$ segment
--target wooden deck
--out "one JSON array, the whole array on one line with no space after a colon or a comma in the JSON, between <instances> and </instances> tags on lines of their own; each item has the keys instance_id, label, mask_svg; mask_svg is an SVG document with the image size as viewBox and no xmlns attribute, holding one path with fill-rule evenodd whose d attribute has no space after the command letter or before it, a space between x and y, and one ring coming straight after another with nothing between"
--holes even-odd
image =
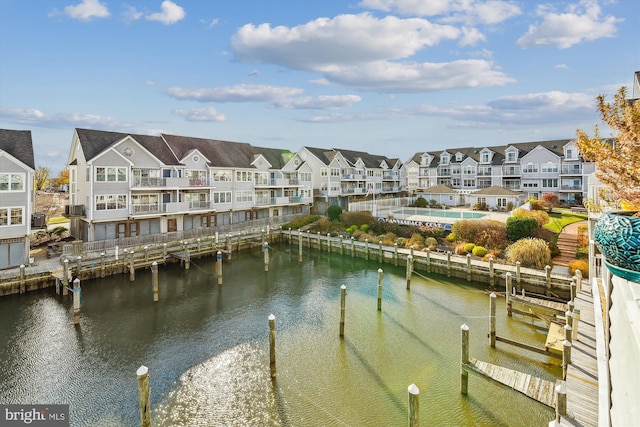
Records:
<instances>
[{"instance_id":1,"label":"wooden deck","mask_svg":"<svg viewBox=\"0 0 640 427\"><path fill-rule=\"evenodd\" d=\"M551 301L539 298L524 296L516 295L512 295L508 297L512 302L521 304L532 309L538 307L556 314L560 314L564 315L567 309L567 304L558 302Z\"/></svg>"},{"instance_id":2,"label":"wooden deck","mask_svg":"<svg viewBox=\"0 0 640 427\"><path fill-rule=\"evenodd\" d=\"M598 378L595 331L595 319L591 287L588 281L583 281L583 289L579 291L575 299L575 307L579 309L581 316L578 327L578 338L572 342L572 364L568 367L566 380L567 394L567 407L568 417L562 417L562 425L571 426L597 426L598 420Z\"/></svg>"},{"instance_id":3,"label":"wooden deck","mask_svg":"<svg viewBox=\"0 0 640 427\"><path fill-rule=\"evenodd\" d=\"M562 354L563 350L563 343L565 339L565 330L563 326L559 324L554 322L549 322L549 330L545 344L545 348L552 351Z\"/></svg>"},{"instance_id":4,"label":"wooden deck","mask_svg":"<svg viewBox=\"0 0 640 427\"><path fill-rule=\"evenodd\" d=\"M471 358L469 364L463 365L467 370L491 379L550 407L555 409L556 401L555 390L556 382L546 380L521 372Z\"/></svg>"}]
</instances>

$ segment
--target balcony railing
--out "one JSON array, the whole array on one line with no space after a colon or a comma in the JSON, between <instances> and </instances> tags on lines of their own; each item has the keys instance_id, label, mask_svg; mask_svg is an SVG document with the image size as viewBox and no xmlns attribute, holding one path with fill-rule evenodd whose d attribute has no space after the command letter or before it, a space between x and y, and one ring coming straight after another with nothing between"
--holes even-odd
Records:
<instances>
[{"instance_id":1,"label":"balcony railing","mask_svg":"<svg viewBox=\"0 0 640 427\"><path fill-rule=\"evenodd\" d=\"M208 201L190 201L189 204L189 209L192 210L205 210L213 209L213 205L212 202L207 200Z\"/></svg>"},{"instance_id":2,"label":"balcony railing","mask_svg":"<svg viewBox=\"0 0 640 427\"><path fill-rule=\"evenodd\" d=\"M561 173L566 175L567 174L571 175L574 174L582 174L582 165L563 165L561 171Z\"/></svg>"},{"instance_id":3,"label":"balcony railing","mask_svg":"<svg viewBox=\"0 0 640 427\"><path fill-rule=\"evenodd\" d=\"M562 185L561 188L561 190L566 191L582 191L582 186L578 185Z\"/></svg>"},{"instance_id":4,"label":"balcony railing","mask_svg":"<svg viewBox=\"0 0 640 427\"><path fill-rule=\"evenodd\" d=\"M362 180L366 179L365 175L359 174L346 174L342 175L342 177L343 180Z\"/></svg>"},{"instance_id":5,"label":"balcony railing","mask_svg":"<svg viewBox=\"0 0 640 427\"><path fill-rule=\"evenodd\" d=\"M131 215L141 215L152 214L161 212L161 203L152 203L150 204L132 204L130 207L130 211Z\"/></svg>"},{"instance_id":6,"label":"balcony railing","mask_svg":"<svg viewBox=\"0 0 640 427\"><path fill-rule=\"evenodd\" d=\"M519 175L521 174L519 166L510 166L506 167L503 167L503 175Z\"/></svg>"},{"instance_id":7,"label":"balcony railing","mask_svg":"<svg viewBox=\"0 0 640 427\"><path fill-rule=\"evenodd\" d=\"M165 182L164 178L154 177L134 177L132 183L132 187L161 187L165 186Z\"/></svg>"}]
</instances>

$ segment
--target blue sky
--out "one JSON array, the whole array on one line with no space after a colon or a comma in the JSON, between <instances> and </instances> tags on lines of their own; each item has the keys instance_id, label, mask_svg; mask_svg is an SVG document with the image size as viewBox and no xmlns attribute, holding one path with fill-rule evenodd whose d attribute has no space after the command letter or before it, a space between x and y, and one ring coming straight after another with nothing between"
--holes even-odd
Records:
<instances>
[{"instance_id":1,"label":"blue sky","mask_svg":"<svg viewBox=\"0 0 640 427\"><path fill-rule=\"evenodd\" d=\"M593 101L598 94L613 94L622 84L631 87L633 72L640 69L640 1L632 0L511 1L507 0L371 0L352 1L250 0L221 1L182 0L0 0L0 128L32 130L37 165L49 166L54 173L64 168L74 127L148 134L167 133L244 142L259 146L297 150L303 146L347 148L408 160L415 152L453 147L480 146L574 137L576 128L591 131L599 121Z\"/></svg>"}]
</instances>

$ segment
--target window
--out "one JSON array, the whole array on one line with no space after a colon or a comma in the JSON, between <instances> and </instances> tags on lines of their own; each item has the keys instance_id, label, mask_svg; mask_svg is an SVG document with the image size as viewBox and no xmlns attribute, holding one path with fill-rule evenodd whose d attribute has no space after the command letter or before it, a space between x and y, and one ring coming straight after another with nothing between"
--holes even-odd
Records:
<instances>
[{"instance_id":1,"label":"window","mask_svg":"<svg viewBox=\"0 0 640 427\"><path fill-rule=\"evenodd\" d=\"M23 207L12 207L10 208L0 208L0 226L17 225L23 225Z\"/></svg>"},{"instance_id":2,"label":"window","mask_svg":"<svg viewBox=\"0 0 640 427\"><path fill-rule=\"evenodd\" d=\"M464 180L463 181L463 186L468 188L469 187L475 187L476 185L476 181L473 179L466 179Z\"/></svg>"},{"instance_id":3,"label":"window","mask_svg":"<svg viewBox=\"0 0 640 427\"><path fill-rule=\"evenodd\" d=\"M507 204L507 199L505 198L497 198L497 206L501 208L506 208Z\"/></svg>"},{"instance_id":4,"label":"window","mask_svg":"<svg viewBox=\"0 0 640 427\"><path fill-rule=\"evenodd\" d=\"M489 152L485 151L481 153L481 162L484 163L488 163L489 161Z\"/></svg>"},{"instance_id":5,"label":"window","mask_svg":"<svg viewBox=\"0 0 640 427\"><path fill-rule=\"evenodd\" d=\"M462 153L457 153L456 156L456 161L462 161L462 157L463 157Z\"/></svg>"},{"instance_id":6,"label":"window","mask_svg":"<svg viewBox=\"0 0 640 427\"><path fill-rule=\"evenodd\" d=\"M127 182L127 167L96 167L96 182Z\"/></svg>"},{"instance_id":7,"label":"window","mask_svg":"<svg viewBox=\"0 0 640 427\"><path fill-rule=\"evenodd\" d=\"M232 180L232 174L231 170L217 170L213 171L213 180L217 182L231 182Z\"/></svg>"},{"instance_id":8,"label":"window","mask_svg":"<svg viewBox=\"0 0 640 427\"><path fill-rule=\"evenodd\" d=\"M461 183L461 182L460 178L453 178L452 181L452 186L456 188L460 187Z\"/></svg>"},{"instance_id":9,"label":"window","mask_svg":"<svg viewBox=\"0 0 640 427\"><path fill-rule=\"evenodd\" d=\"M8 173L0 174L0 191L24 191L24 186L25 174L20 174L14 173L10 174Z\"/></svg>"},{"instance_id":10,"label":"window","mask_svg":"<svg viewBox=\"0 0 640 427\"><path fill-rule=\"evenodd\" d=\"M253 172L249 171L236 171L236 182L252 182L253 180Z\"/></svg>"},{"instance_id":11,"label":"window","mask_svg":"<svg viewBox=\"0 0 640 427\"><path fill-rule=\"evenodd\" d=\"M475 166L469 165L463 167L463 174L472 175L476 174L476 170Z\"/></svg>"},{"instance_id":12,"label":"window","mask_svg":"<svg viewBox=\"0 0 640 427\"><path fill-rule=\"evenodd\" d=\"M96 199L96 210L115 210L126 209L126 195L122 194L118 195L97 195L95 201Z\"/></svg>"},{"instance_id":13,"label":"window","mask_svg":"<svg viewBox=\"0 0 640 427\"><path fill-rule=\"evenodd\" d=\"M340 168L331 168L331 176L334 177L339 177L340 175Z\"/></svg>"},{"instance_id":14,"label":"window","mask_svg":"<svg viewBox=\"0 0 640 427\"><path fill-rule=\"evenodd\" d=\"M461 172L461 166L459 165L453 165L451 168L451 173L454 174L460 174Z\"/></svg>"},{"instance_id":15,"label":"window","mask_svg":"<svg viewBox=\"0 0 640 427\"><path fill-rule=\"evenodd\" d=\"M324 167L322 168L321 169L321 176L326 177L328 174L328 169Z\"/></svg>"},{"instance_id":16,"label":"window","mask_svg":"<svg viewBox=\"0 0 640 427\"><path fill-rule=\"evenodd\" d=\"M449 164L450 158L449 154L445 154L447 153L441 155L441 164L445 165L448 164Z\"/></svg>"},{"instance_id":17,"label":"window","mask_svg":"<svg viewBox=\"0 0 640 427\"><path fill-rule=\"evenodd\" d=\"M373 177L374 175L374 170L370 170L372 169L368 170L367 171L367 176L369 177Z\"/></svg>"},{"instance_id":18,"label":"window","mask_svg":"<svg viewBox=\"0 0 640 427\"><path fill-rule=\"evenodd\" d=\"M231 203L232 203L232 194L229 190L224 192L213 192L213 202L218 204Z\"/></svg>"},{"instance_id":19,"label":"window","mask_svg":"<svg viewBox=\"0 0 640 427\"><path fill-rule=\"evenodd\" d=\"M557 188L558 186L558 179L543 179L542 182L542 187L551 188Z\"/></svg>"},{"instance_id":20,"label":"window","mask_svg":"<svg viewBox=\"0 0 640 427\"><path fill-rule=\"evenodd\" d=\"M539 168L537 167L540 165L529 163L526 165L524 165L522 169L522 173L538 173Z\"/></svg>"},{"instance_id":21,"label":"window","mask_svg":"<svg viewBox=\"0 0 640 427\"><path fill-rule=\"evenodd\" d=\"M300 181L309 182L311 181L311 173L307 172L301 172L300 171L299 176Z\"/></svg>"},{"instance_id":22,"label":"window","mask_svg":"<svg viewBox=\"0 0 640 427\"><path fill-rule=\"evenodd\" d=\"M517 150L515 149L509 149L507 152L507 162L513 162L517 161Z\"/></svg>"},{"instance_id":23,"label":"window","mask_svg":"<svg viewBox=\"0 0 640 427\"><path fill-rule=\"evenodd\" d=\"M572 148L567 148L566 151L566 158L569 159L575 159L575 150Z\"/></svg>"},{"instance_id":24,"label":"window","mask_svg":"<svg viewBox=\"0 0 640 427\"><path fill-rule=\"evenodd\" d=\"M545 163L547 164L543 164L541 169L542 171L542 173L557 173L558 171L558 164L550 162Z\"/></svg>"},{"instance_id":25,"label":"window","mask_svg":"<svg viewBox=\"0 0 640 427\"><path fill-rule=\"evenodd\" d=\"M487 201L486 197L478 197L478 203L487 205Z\"/></svg>"},{"instance_id":26,"label":"window","mask_svg":"<svg viewBox=\"0 0 640 427\"><path fill-rule=\"evenodd\" d=\"M539 182L534 180L524 180L522 183L522 187L525 188L536 188L539 186Z\"/></svg>"},{"instance_id":27,"label":"window","mask_svg":"<svg viewBox=\"0 0 640 427\"><path fill-rule=\"evenodd\" d=\"M249 190L250 191L237 191L236 194L236 202L240 203L245 202L253 202L253 191Z\"/></svg>"},{"instance_id":28,"label":"window","mask_svg":"<svg viewBox=\"0 0 640 427\"><path fill-rule=\"evenodd\" d=\"M257 172L254 174L255 178L255 184L258 185L269 185L270 181L268 172Z\"/></svg>"},{"instance_id":29,"label":"window","mask_svg":"<svg viewBox=\"0 0 640 427\"><path fill-rule=\"evenodd\" d=\"M421 158L421 164L424 165L428 165L430 161L430 156L426 154L423 154Z\"/></svg>"}]
</instances>

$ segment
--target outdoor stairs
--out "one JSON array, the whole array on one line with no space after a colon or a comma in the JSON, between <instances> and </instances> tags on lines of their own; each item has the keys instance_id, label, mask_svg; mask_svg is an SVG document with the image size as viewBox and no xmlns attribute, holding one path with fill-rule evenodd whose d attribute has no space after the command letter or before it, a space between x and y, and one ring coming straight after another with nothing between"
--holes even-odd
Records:
<instances>
[{"instance_id":1,"label":"outdoor stairs","mask_svg":"<svg viewBox=\"0 0 640 427\"><path fill-rule=\"evenodd\" d=\"M577 234L569 233L563 231L558 238L557 245L560 251L560 255L553 259L554 265L563 266L568 266L570 262L576 260L577 242Z\"/></svg>"}]
</instances>

